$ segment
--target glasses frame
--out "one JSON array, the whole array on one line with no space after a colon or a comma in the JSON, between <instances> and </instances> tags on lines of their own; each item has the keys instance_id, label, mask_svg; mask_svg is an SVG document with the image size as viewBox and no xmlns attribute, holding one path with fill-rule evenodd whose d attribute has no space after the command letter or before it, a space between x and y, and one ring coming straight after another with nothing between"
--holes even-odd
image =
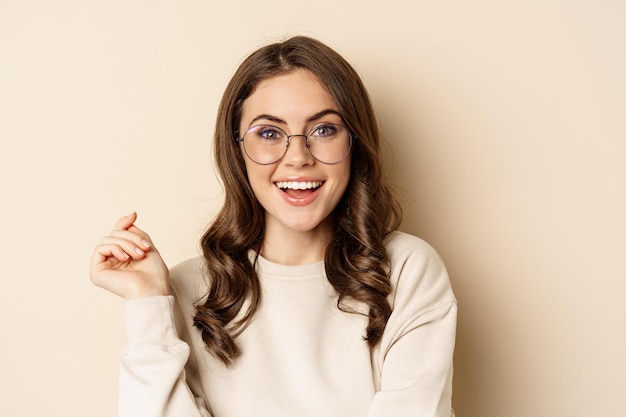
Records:
<instances>
[{"instance_id":1,"label":"glasses frame","mask_svg":"<svg viewBox=\"0 0 626 417\"><path fill-rule=\"evenodd\" d=\"M328 165L335 165L345 160L350 154L352 150L353 143L356 137L349 128L343 125L334 123L322 123L315 126L306 134L293 134L289 135L285 130L275 125L267 124L255 125L246 130L243 136L239 137L238 133L235 134L235 142L243 145L244 151L250 160L260 165L271 165L281 160L286 154L290 144L292 137L304 137L307 150L311 156L318 162ZM325 125L338 126L346 130L348 134L349 144L346 154L339 160L335 162L326 162L319 159L312 153L310 148L309 137L314 130L319 127ZM247 133L260 126L265 126L277 129L285 134L286 140L284 141L285 147L281 156L277 159L271 162L259 162L250 156L245 145L244 138Z\"/></svg>"}]
</instances>

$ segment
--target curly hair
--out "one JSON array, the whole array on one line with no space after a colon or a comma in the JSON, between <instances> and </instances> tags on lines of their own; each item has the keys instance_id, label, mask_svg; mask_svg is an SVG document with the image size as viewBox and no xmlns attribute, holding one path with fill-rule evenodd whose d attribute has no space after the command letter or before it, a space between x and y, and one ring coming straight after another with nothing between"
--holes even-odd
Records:
<instances>
[{"instance_id":1,"label":"curly hair","mask_svg":"<svg viewBox=\"0 0 626 417\"><path fill-rule=\"evenodd\" d=\"M380 340L391 311L387 298L391 290L389 275L389 261L384 244L385 238L400 225L401 210L383 176L378 127L368 94L358 74L342 56L321 42L308 37L299 36L258 49L247 57L238 68L227 86L218 110L214 141L214 153L216 166L225 190L225 198L223 206L202 237L201 244L207 267L208 292L195 306L194 326L198 328L208 351L228 366L240 353L235 339L246 327L261 302L261 288L254 266L264 237L264 209L257 200L248 181L243 154L236 142L243 104L261 81L298 69L307 69L326 88L335 102L347 126L356 137L352 149L350 181L344 195L332 214L337 230L326 249L324 262L327 278L338 294L337 308L349 313L359 313L346 302L351 299L367 307L369 321L364 336L370 346L375 346Z\"/></svg>"}]
</instances>

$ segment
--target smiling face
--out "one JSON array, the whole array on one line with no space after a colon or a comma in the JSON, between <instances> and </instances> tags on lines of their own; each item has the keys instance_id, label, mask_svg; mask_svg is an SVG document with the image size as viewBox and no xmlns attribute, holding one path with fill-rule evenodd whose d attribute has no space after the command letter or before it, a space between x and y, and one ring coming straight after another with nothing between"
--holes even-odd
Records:
<instances>
[{"instance_id":1,"label":"smiling face","mask_svg":"<svg viewBox=\"0 0 626 417\"><path fill-rule=\"evenodd\" d=\"M324 164L314 159L307 149L304 135L321 123L344 124L334 101L328 92L309 71L298 69L288 73L270 78L259 83L252 94L243 103L240 126L240 132L245 132L253 126L263 124L273 125L282 129L289 135L297 135L290 139L290 144L283 158L273 164L261 165L254 162L246 155L241 144L250 185L256 197L265 210L265 239L287 239L296 235L323 236L327 239L333 231L329 216L337 205L346 190L350 176L350 155L337 164Z\"/></svg>"}]
</instances>

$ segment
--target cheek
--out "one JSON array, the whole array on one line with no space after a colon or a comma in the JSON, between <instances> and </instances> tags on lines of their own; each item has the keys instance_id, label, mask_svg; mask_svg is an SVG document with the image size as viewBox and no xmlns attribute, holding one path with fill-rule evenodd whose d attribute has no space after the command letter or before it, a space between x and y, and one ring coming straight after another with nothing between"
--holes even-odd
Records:
<instances>
[{"instance_id":1,"label":"cheek","mask_svg":"<svg viewBox=\"0 0 626 417\"><path fill-rule=\"evenodd\" d=\"M350 179L350 173L351 169L350 161L348 160L340 166L337 166L337 171L334 175L339 178L337 191L338 195L339 200L345 193L348 187Z\"/></svg>"},{"instance_id":2,"label":"cheek","mask_svg":"<svg viewBox=\"0 0 626 417\"><path fill-rule=\"evenodd\" d=\"M267 187L271 186L270 178L273 171L273 166L258 165L247 158L245 158L245 165L249 183L258 201L261 200L263 196L268 192Z\"/></svg>"}]
</instances>

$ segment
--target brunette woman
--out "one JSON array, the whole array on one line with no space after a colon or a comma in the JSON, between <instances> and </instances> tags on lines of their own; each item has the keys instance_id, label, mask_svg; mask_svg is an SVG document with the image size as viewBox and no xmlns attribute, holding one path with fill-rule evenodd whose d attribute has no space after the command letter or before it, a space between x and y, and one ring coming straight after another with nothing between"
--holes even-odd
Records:
<instances>
[{"instance_id":1,"label":"brunette woman","mask_svg":"<svg viewBox=\"0 0 626 417\"><path fill-rule=\"evenodd\" d=\"M455 340L456 302L444 266L435 251L420 239L397 231L401 213L382 173L378 128L367 92L353 68L338 53L312 38L297 37L258 49L243 62L226 88L218 113L214 140L216 163L225 191L225 204L201 239L203 256L185 262L168 271L149 236L135 225L136 213L122 218L94 252L90 277L95 284L125 298L126 345L121 362L120 391L120 416L239 416L293 416L449 417L451 412L452 360Z\"/></svg>"}]
</instances>

